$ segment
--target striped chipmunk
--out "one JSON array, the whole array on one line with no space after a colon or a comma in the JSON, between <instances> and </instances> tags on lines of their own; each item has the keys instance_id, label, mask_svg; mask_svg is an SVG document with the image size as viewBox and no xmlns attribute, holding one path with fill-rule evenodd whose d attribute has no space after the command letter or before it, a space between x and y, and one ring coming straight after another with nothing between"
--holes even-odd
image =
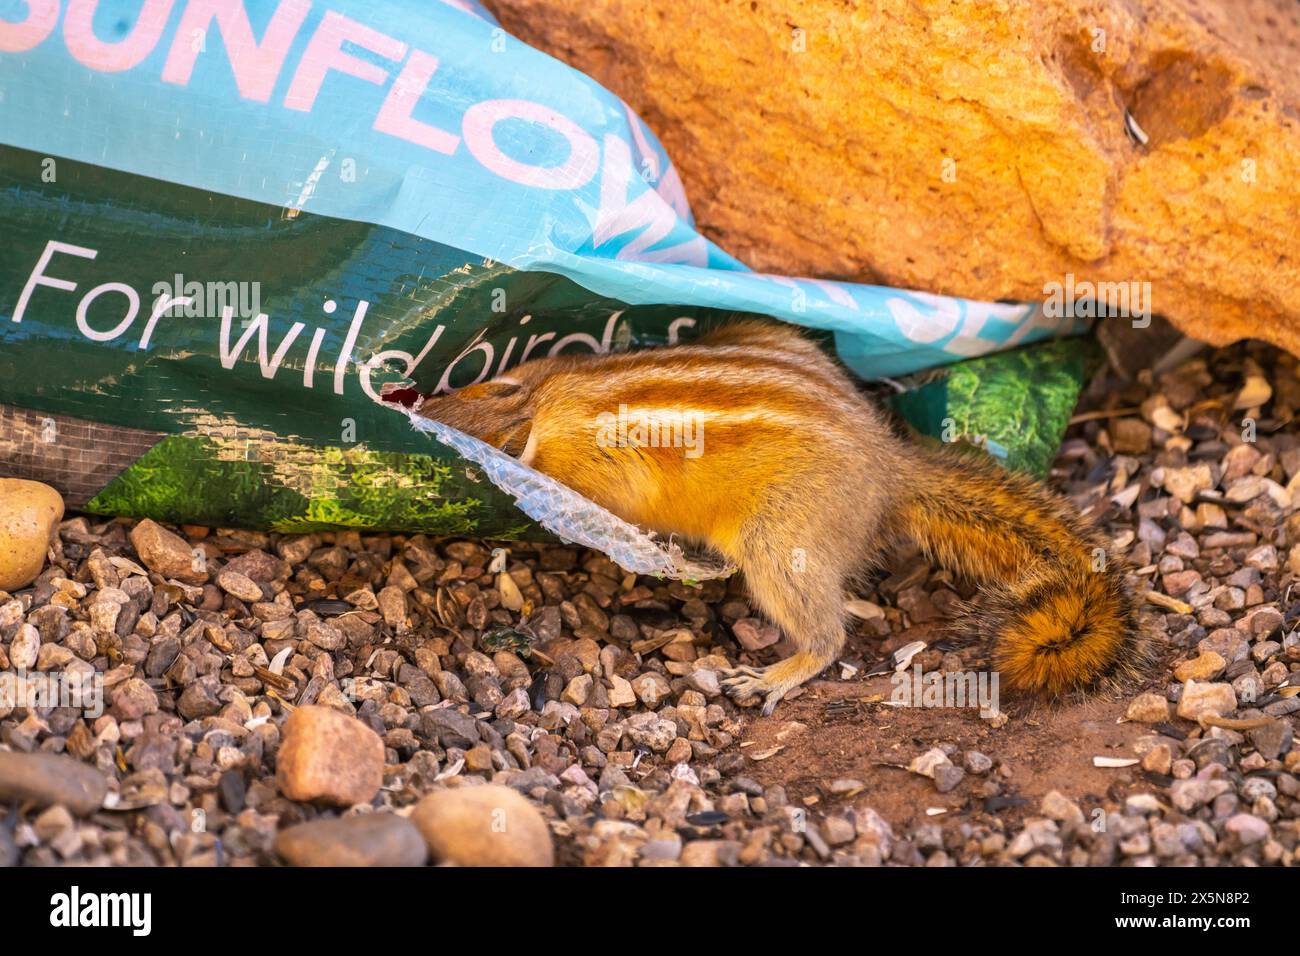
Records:
<instances>
[{"instance_id":1,"label":"striped chipmunk","mask_svg":"<svg viewBox=\"0 0 1300 956\"><path fill-rule=\"evenodd\" d=\"M1007 472L980 455L923 447L897 436L885 417L821 348L789 326L749 320L717 327L693 343L625 353L558 356L532 360L488 381L425 400L419 412L500 448L644 530L705 545L739 565L754 604L786 633L796 653L767 667L737 667L721 675L724 689L737 700L761 696L766 716L780 699L834 662L846 642L845 587L860 573L878 566L892 544L910 538L932 559L980 584L980 595L955 627L966 636L986 638L1002 685L1051 697L1132 672L1140 656L1136 606L1124 587L1119 561L1103 560L1107 541L1063 500L1029 477ZM686 442L610 441L609 422L614 415L679 429Z\"/></svg>"}]
</instances>

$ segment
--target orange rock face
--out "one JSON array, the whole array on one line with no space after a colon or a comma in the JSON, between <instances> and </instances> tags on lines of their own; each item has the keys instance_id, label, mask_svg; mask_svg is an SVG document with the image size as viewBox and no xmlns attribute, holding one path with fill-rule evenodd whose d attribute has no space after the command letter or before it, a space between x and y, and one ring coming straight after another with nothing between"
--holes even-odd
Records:
<instances>
[{"instance_id":1,"label":"orange rock face","mask_svg":"<svg viewBox=\"0 0 1300 956\"><path fill-rule=\"evenodd\" d=\"M751 266L764 271L873 282L984 299L1043 300L1049 282L1149 282L1150 308L1213 345L1255 336L1300 353L1300 8L1291 0L990 0L954 3L949 0L693 0L486 0L509 31L601 81L635 108L658 134L680 171L702 231Z\"/></svg>"}]
</instances>

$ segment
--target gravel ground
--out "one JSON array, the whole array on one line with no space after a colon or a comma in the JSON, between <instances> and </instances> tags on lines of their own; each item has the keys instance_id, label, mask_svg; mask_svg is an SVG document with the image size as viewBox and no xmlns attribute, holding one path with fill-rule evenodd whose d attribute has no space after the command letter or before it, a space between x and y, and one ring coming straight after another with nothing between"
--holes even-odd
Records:
<instances>
[{"instance_id":1,"label":"gravel ground","mask_svg":"<svg viewBox=\"0 0 1300 956\"><path fill-rule=\"evenodd\" d=\"M764 718L722 696L715 672L738 661L767 662L787 652L775 629L754 616L738 580L693 587L627 575L599 554L572 547L349 533L290 536L72 516L60 526L54 562L29 589L0 597L0 670L58 677L64 687L102 680L104 712L0 701L0 864L191 865L498 863L615 865L898 864L903 865L1294 864L1300 829L1300 756L1292 736L1300 699L1300 606L1292 590L1300 569L1300 377L1290 356L1244 345L1210 353L1157 380L1095 381L1057 460L1052 481L1107 527L1148 602L1142 616L1161 661L1144 687L1052 707L1010 700L992 721L964 712L903 713L887 705L890 654L920 639L927 646L911 659L928 672L979 668L983 649L947 645L942 623L969 587L906 553L855 603L855 632L839 668Z\"/></svg>"}]
</instances>

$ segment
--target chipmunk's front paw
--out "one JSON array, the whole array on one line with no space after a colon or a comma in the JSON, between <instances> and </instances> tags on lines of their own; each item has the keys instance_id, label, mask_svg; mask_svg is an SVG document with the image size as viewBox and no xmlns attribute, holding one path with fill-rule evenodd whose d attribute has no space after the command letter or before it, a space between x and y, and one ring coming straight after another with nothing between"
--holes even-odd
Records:
<instances>
[{"instance_id":1,"label":"chipmunk's front paw","mask_svg":"<svg viewBox=\"0 0 1300 956\"><path fill-rule=\"evenodd\" d=\"M770 716L787 689L782 687L774 687L766 673L772 669L768 667L757 668L746 666L742 666L720 672L720 683L726 693L738 702L755 696L764 698L762 716Z\"/></svg>"}]
</instances>

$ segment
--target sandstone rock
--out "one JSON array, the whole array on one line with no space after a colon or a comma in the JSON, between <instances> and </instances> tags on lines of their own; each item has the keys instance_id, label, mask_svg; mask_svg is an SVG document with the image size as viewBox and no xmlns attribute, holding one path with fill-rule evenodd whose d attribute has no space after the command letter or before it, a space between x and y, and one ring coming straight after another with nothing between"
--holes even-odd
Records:
<instances>
[{"instance_id":1,"label":"sandstone rock","mask_svg":"<svg viewBox=\"0 0 1300 956\"><path fill-rule=\"evenodd\" d=\"M98 769L65 755L45 753L21 753L0 751L0 803L12 800L22 802L31 801L42 807L60 804L76 815L85 816L100 809L107 791L107 779Z\"/></svg>"},{"instance_id":2,"label":"sandstone rock","mask_svg":"<svg viewBox=\"0 0 1300 956\"><path fill-rule=\"evenodd\" d=\"M215 676L208 675L190 684L182 693L176 703L177 712L186 719L195 720L214 715L220 711L221 703L218 697L220 685Z\"/></svg>"},{"instance_id":3,"label":"sandstone rock","mask_svg":"<svg viewBox=\"0 0 1300 956\"><path fill-rule=\"evenodd\" d=\"M1229 714L1237 708L1237 701L1235 692L1231 684L1223 683L1204 683L1192 680L1186 684L1177 708L1178 717L1194 721L1204 714L1217 714L1221 716Z\"/></svg>"},{"instance_id":4,"label":"sandstone rock","mask_svg":"<svg viewBox=\"0 0 1300 956\"><path fill-rule=\"evenodd\" d=\"M158 695L144 679L130 678L114 689L112 693L112 713L119 721L128 720L137 720L149 714L156 714L159 710L159 702Z\"/></svg>"},{"instance_id":5,"label":"sandstone rock","mask_svg":"<svg viewBox=\"0 0 1300 956\"><path fill-rule=\"evenodd\" d=\"M1056 790L1051 790L1043 798L1041 804L1041 811L1044 816L1060 823L1081 823L1084 819L1084 814L1079 806L1060 792Z\"/></svg>"},{"instance_id":6,"label":"sandstone rock","mask_svg":"<svg viewBox=\"0 0 1300 956\"><path fill-rule=\"evenodd\" d=\"M950 763L944 763L934 768L933 776L937 793L948 793L955 789L964 779L965 773L962 768Z\"/></svg>"},{"instance_id":7,"label":"sandstone rock","mask_svg":"<svg viewBox=\"0 0 1300 956\"><path fill-rule=\"evenodd\" d=\"M328 707L312 705L297 708L284 723L282 730L283 739L277 758L277 782L282 793L291 800L314 801L343 806L370 802L383 784L384 746L380 737L361 721Z\"/></svg>"},{"instance_id":8,"label":"sandstone rock","mask_svg":"<svg viewBox=\"0 0 1300 956\"><path fill-rule=\"evenodd\" d=\"M1042 818L1032 818L1025 821L1024 827L1007 848L1009 854L1017 858L1023 857L1037 849L1055 850L1061 846L1058 824L1054 821Z\"/></svg>"},{"instance_id":9,"label":"sandstone rock","mask_svg":"<svg viewBox=\"0 0 1300 956\"><path fill-rule=\"evenodd\" d=\"M616 674L610 677L610 687L608 697L610 707L621 708L630 707L636 704L636 695L630 682Z\"/></svg>"},{"instance_id":10,"label":"sandstone rock","mask_svg":"<svg viewBox=\"0 0 1300 956\"><path fill-rule=\"evenodd\" d=\"M554 850L550 831L540 812L525 798L511 788L498 785L483 785L436 791L423 798L411 815L411 820L422 834L436 862L446 862L466 866L513 866L548 867L554 864Z\"/></svg>"},{"instance_id":11,"label":"sandstone rock","mask_svg":"<svg viewBox=\"0 0 1300 956\"><path fill-rule=\"evenodd\" d=\"M562 699L577 706L581 706L585 704L592 690L594 681L591 675L583 673L573 678L567 685L562 694Z\"/></svg>"},{"instance_id":12,"label":"sandstone rock","mask_svg":"<svg viewBox=\"0 0 1300 956\"><path fill-rule=\"evenodd\" d=\"M1289 722L1283 718L1274 721L1262 727L1255 728L1248 731L1248 736L1259 753L1267 759L1276 759L1291 749L1293 741L1293 732Z\"/></svg>"},{"instance_id":13,"label":"sandstone rock","mask_svg":"<svg viewBox=\"0 0 1300 956\"><path fill-rule=\"evenodd\" d=\"M776 643L780 638L779 630L773 625L755 618L744 618L733 624L733 633L741 645L747 650L754 651L768 647Z\"/></svg>"},{"instance_id":14,"label":"sandstone rock","mask_svg":"<svg viewBox=\"0 0 1300 956\"><path fill-rule=\"evenodd\" d=\"M395 629L401 629L405 627L406 621L406 595L402 589L394 585L388 585L381 589L377 597L377 602L386 624Z\"/></svg>"},{"instance_id":15,"label":"sandstone rock","mask_svg":"<svg viewBox=\"0 0 1300 956\"><path fill-rule=\"evenodd\" d=\"M822 827L825 840L830 846L840 846L851 842L856 836L856 828L853 821L843 816L833 816L827 818L823 823Z\"/></svg>"},{"instance_id":16,"label":"sandstone rock","mask_svg":"<svg viewBox=\"0 0 1300 956\"><path fill-rule=\"evenodd\" d=\"M647 672L632 679L630 683L639 700L647 707L653 709L670 693L669 683L662 675L655 672Z\"/></svg>"},{"instance_id":17,"label":"sandstone rock","mask_svg":"<svg viewBox=\"0 0 1300 956\"><path fill-rule=\"evenodd\" d=\"M52 841L60 834L65 832L75 825L75 821L66 808L61 805L55 805L41 812L32 822L32 830L38 838L44 841Z\"/></svg>"},{"instance_id":18,"label":"sandstone rock","mask_svg":"<svg viewBox=\"0 0 1300 956\"><path fill-rule=\"evenodd\" d=\"M500 718L515 720L529 712L531 705L526 689L521 687L513 690L502 699L495 709L496 716Z\"/></svg>"},{"instance_id":19,"label":"sandstone rock","mask_svg":"<svg viewBox=\"0 0 1300 956\"><path fill-rule=\"evenodd\" d=\"M687 685L703 694L708 698L713 698L721 695L722 691L717 671L708 668L700 667L689 674L686 679Z\"/></svg>"},{"instance_id":20,"label":"sandstone rock","mask_svg":"<svg viewBox=\"0 0 1300 956\"><path fill-rule=\"evenodd\" d=\"M1268 822L1246 813L1239 813L1229 818L1225 823L1225 830L1238 837L1243 845L1250 845L1267 839L1271 833Z\"/></svg>"},{"instance_id":21,"label":"sandstone rock","mask_svg":"<svg viewBox=\"0 0 1300 956\"><path fill-rule=\"evenodd\" d=\"M467 749L477 743L480 737L477 721L472 717L450 708L441 707L427 711L421 715L421 725L426 735L437 740L444 747L458 747Z\"/></svg>"},{"instance_id":22,"label":"sandstone rock","mask_svg":"<svg viewBox=\"0 0 1300 956\"><path fill-rule=\"evenodd\" d=\"M15 591L27 586L40 574L55 530L64 513L63 500L55 490L39 482L10 478L0 478L0 591Z\"/></svg>"},{"instance_id":23,"label":"sandstone rock","mask_svg":"<svg viewBox=\"0 0 1300 956\"><path fill-rule=\"evenodd\" d=\"M255 549L231 558L222 571L237 572L259 583L270 583L287 579L291 572L290 564L259 549Z\"/></svg>"},{"instance_id":24,"label":"sandstone rock","mask_svg":"<svg viewBox=\"0 0 1300 956\"><path fill-rule=\"evenodd\" d=\"M1200 779L1191 779L1187 780L1179 780L1172 784L1169 791L1171 800L1174 806L1183 813L1190 813L1231 789L1231 784L1225 780L1217 779L1204 780Z\"/></svg>"},{"instance_id":25,"label":"sandstone rock","mask_svg":"<svg viewBox=\"0 0 1300 956\"><path fill-rule=\"evenodd\" d=\"M1214 651L1206 651L1194 659L1180 663L1174 669L1174 675L1176 679L1185 683L1193 680L1200 681L1208 681L1219 675L1224 670L1226 663L1223 657Z\"/></svg>"},{"instance_id":26,"label":"sandstone rock","mask_svg":"<svg viewBox=\"0 0 1300 956\"><path fill-rule=\"evenodd\" d=\"M1165 574L1162 579L1162 583L1167 594L1172 597L1179 597L1186 593L1198 582L1202 580L1201 574L1193 569Z\"/></svg>"},{"instance_id":27,"label":"sandstone rock","mask_svg":"<svg viewBox=\"0 0 1300 956\"><path fill-rule=\"evenodd\" d=\"M1210 465L1203 463L1193 465L1167 468L1165 472L1164 489L1185 503L1190 503L1198 492L1212 488L1214 483Z\"/></svg>"},{"instance_id":28,"label":"sandstone rock","mask_svg":"<svg viewBox=\"0 0 1300 956\"><path fill-rule=\"evenodd\" d=\"M148 518L135 525L130 534L131 543L146 566L163 577L193 584L205 583L208 579L206 565L198 561L190 546L184 539Z\"/></svg>"},{"instance_id":29,"label":"sandstone rock","mask_svg":"<svg viewBox=\"0 0 1300 956\"><path fill-rule=\"evenodd\" d=\"M992 766L992 760L986 755L978 751L968 751L964 756L964 766L967 771L973 774L983 774L988 772Z\"/></svg>"},{"instance_id":30,"label":"sandstone rock","mask_svg":"<svg viewBox=\"0 0 1300 956\"><path fill-rule=\"evenodd\" d=\"M1120 418L1111 423L1110 430L1115 450L1123 454L1141 454L1146 452L1150 447L1152 435L1152 428L1139 418Z\"/></svg>"},{"instance_id":31,"label":"sandstone rock","mask_svg":"<svg viewBox=\"0 0 1300 956\"><path fill-rule=\"evenodd\" d=\"M1300 98L1300 29L1288 0L1106 0L1082 6L1070 0L845 4L828 0L775 0L761 4L663 4L654 0L486 0L509 32L590 74L626 100L657 133L677 166L659 189L671 201L679 175L703 232L753 268L784 274L854 279L984 299L1042 300L1047 281L1151 282L1151 303L1184 330L1215 345L1253 336L1300 352L1300 257L1296 257L1300 128L1293 118ZM1126 111L1141 134L1126 133Z\"/></svg>"},{"instance_id":32,"label":"sandstone rock","mask_svg":"<svg viewBox=\"0 0 1300 956\"><path fill-rule=\"evenodd\" d=\"M887 856L891 851L895 838L893 831L887 820L873 808L866 806L858 806L856 813L856 828L859 837L868 843L878 846L882 854Z\"/></svg>"},{"instance_id":33,"label":"sandstone rock","mask_svg":"<svg viewBox=\"0 0 1300 956\"><path fill-rule=\"evenodd\" d=\"M1143 757L1141 765L1145 770L1158 774L1167 775L1171 770L1173 757L1171 749L1167 744L1158 743Z\"/></svg>"},{"instance_id":34,"label":"sandstone rock","mask_svg":"<svg viewBox=\"0 0 1300 956\"><path fill-rule=\"evenodd\" d=\"M910 763L908 769L912 772L924 776L934 778L936 768L950 762L946 753L941 748L933 748L916 757Z\"/></svg>"},{"instance_id":35,"label":"sandstone rock","mask_svg":"<svg viewBox=\"0 0 1300 956\"><path fill-rule=\"evenodd\" d=\"M41 639L39 631L29 623L25 622L19 625L9 646L9 666L15 670L30 670L35 666L41 645Z\"/></svg>"},{"instance_id":36,"label":"sandstone rock","mask_svg":"<svg viewBox=\"0 0 1300 956\"><path fill-rule=\"evenodd\" d=\"M425 865L428 857L428 848L418 828L408 820L390 813L371 813L334 819L319 819L296 825L280 832L275 841L275 850L291 865L302 867L412 867Z\"/></svg>"},{"instance_id":37,"label":"sandstone rock","mask_svg":"<svg viewBox=\"0 0 1300 956\"><path fill-rule=\"evenodd\" d=\"M736 865L740 848L738 841L706 839L692 841L683 845L680 856L680 864L685 867L718 867Z\"/></svg>"},{"instance_id":38,"label":"sandstone rock","mask_svg":"<svg viewBox=\"0 0 1300 956\"><path fill-rule=\"evenodd\" d=\"M629 717L625 723L627 736L635 743L643 745L658 753L666 752L678 736L677 725L672 721L664 719L653 713L640 712Z\"/></svg>"},{"instance_id":39,"label":"sandstone rock","mask_svg":"<svg viewBox=\"0 0 1300 956\"><path fill-rule=\"evenodd\" d=\"M1156 693L1149 692L1138 695L1130 704L1125 716L1129 720L1145 723L1157 723L1168 720L1170 715L1169 705L1164 696Z\"/></svg>"},{"instance_id":40,"label":"sandstone rock","mask_svg":"<svg viewBox=\"0 0 1300 956\"><path fill-rule=\"evenodd\" d=\"M261 587L247 575L227 568L218 573L216 583L222 590L238 599L247 603L259 602L264 598Z\"/></svg>"},{"instance_id":41,"label":"sandstone rock","mask_svg":"<svg viewBox=\"0 0 1300 956\"><path fill-rule=\"evenodd\" d=\"M693 752L689 742L686 738L679 737L670 745L665 755L665 759L671 764L684 763L690 760Z\"/></svg>"},{"instance_id":42,"label":"sandstone rock","mask_svg":"<svg viewBox=\"0 0 1300 956\"><path fill-rule=\"evenodd\" d=\"M318 620L310 620L307 625L305 638L313 644L325 650L334 651L347 646L348 641L347 636L337 627L330 623Z\"/></svg>"},{"instance_id":43,"label":"sandstone rock","mask_svg":"<svg viewBox=\"0 0 1300 956\"><path fill-rule=\"evenodd\" d=\"M1263 455L1249 443L1244 443L1229 450L1224 456L1222 463L1223 474L1221 479L1225 482L1230 482L1249 474Z\"/></svg>"}]
</instances>

